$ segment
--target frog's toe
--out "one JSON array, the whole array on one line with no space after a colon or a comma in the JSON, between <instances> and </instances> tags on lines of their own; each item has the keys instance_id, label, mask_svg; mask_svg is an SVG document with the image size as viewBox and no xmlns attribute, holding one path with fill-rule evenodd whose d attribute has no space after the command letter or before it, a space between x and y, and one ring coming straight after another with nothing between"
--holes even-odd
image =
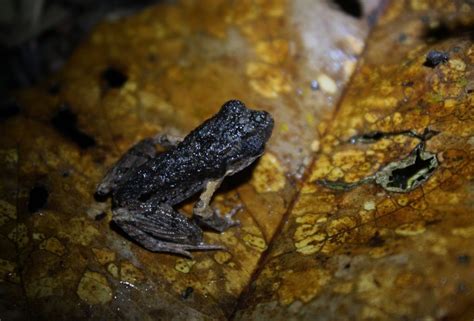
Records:
<instances>
[{"instance_id":1,"label":"frog's toe","mask_svg":"<svg viewBox=\"0 0 474 321\"><path fill-rule=\"evenodd\" d=\"M237 223L233 225L239 225L240 223L240 221L238 220L233 221L232 218L234 216L243 208L243 205L239 204L234 207L225 215L225 219L229 221L230 222L237 222Z\"/></svg>"},{"instance_id":2,"label":"frog's toe","mask_svg":"<svg viewBox=\"0 0 474 321\"><path fill-rule=\"evenodd\" d=\"M197 251L220 250L228 250L223 246L221 245L207 244L203 242L202 243L194 245L195 244L171 244L167 243L166 248L167 246L168 250L163 250L163 248L158 249L156 252L160 252L165 251L185 256L191 259L193 258L192 254L188 251Z\"/></svg>"},{"instance_id":3,"label":"frog's toe","mask_svg":"<svg viewBox=\"0 0 474 321\"><path fill-rule=\"evenodd\" d=\"M212 215L208 217L194 216L195 220L201 225L210 228L219 232L223 232L231 227L240 225L240 220L234 220L233 217L242 207L242 205L236 206L224 216L220 216L220 212L218 209L214 209Z\"/></svg>"}]
</instances>

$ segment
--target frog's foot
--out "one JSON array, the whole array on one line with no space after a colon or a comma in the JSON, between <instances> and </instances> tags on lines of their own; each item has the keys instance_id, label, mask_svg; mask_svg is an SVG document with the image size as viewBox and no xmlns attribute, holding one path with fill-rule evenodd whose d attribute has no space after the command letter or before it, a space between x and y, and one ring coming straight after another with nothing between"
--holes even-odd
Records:
<instances>
[{"instance_id":1,"label":"frog's foot","mask_svg":"<svg viewBox=\"0 0 474 321\"><path fill-rule=\"evenodd\" d=\"M219 232L223 232L231 227L240 225L240 220L234 220L233 217L242 207L242 205L237 205L230 211L226 215L222 216L219 209L213 209L208 206L208 212L206 216L199 215L195 215L194 217L198 224L206 227L210 228Z\"/></svg>"},{"instance_id":2,"label":"frog's foot","mask_svg":"<svg viewBox=\"0 0 474 321\"><path fill-rule=\"evenodd\" d=\"M154 252L167 252L181 255L192 258L190 251L203 250L225 250L224 246L204 243L202 239L202 230L193 222L180 213L175 211L170 206L162 206L149 211L137 210L132 210L124 208L118 208L114 210L113 222L119 227L132 239L147 249Z\"/></svg>"}]
</instances>

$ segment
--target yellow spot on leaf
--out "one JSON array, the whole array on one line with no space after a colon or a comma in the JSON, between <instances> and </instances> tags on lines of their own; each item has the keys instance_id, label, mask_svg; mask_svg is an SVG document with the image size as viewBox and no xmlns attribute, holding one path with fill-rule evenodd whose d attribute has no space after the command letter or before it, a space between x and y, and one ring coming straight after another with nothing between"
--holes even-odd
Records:
<instances>
[{"instance_id":1,"label":"yellow spot on leaf","mask_svg":"<svg viewBox=\"0 0 474 321\"><path fill-rule=\"evenodd\" d=\"M325 74L320 74L319 76L318 74L317 80L322 90L329 94L335 94L337 91L338 90L337 85L334 80L327 75Z\"/></svg>"},{"instance_id":2,"label":"yellow spot on leaf","mask_svg":"<svg viewBox=\"0 0 474 321\"><path fill-rule=\"evenodd\" d=\"M336 181L344 177L344 173L341 168L337 167L335 168L333 168L327 177L328 180L332 181Z\"/></svg>"},{"instance_id":3,"label":"yellow spot on leaf","mask_svg":"<svg viewBox=\"0 0 474 321\"><path fill-rule=\"evenodd\" d=\"M102 248L93 248L92 250L97 260L100 264L104 265L115 260L116 255L115 252L108 250L110 249Z\"/></svg>"},{"instance_id":4,"label":"yellow spot on leaf","mask_svg":"<svg viewBox=\"0 0 474 321\"><path fill-rule=\"evenodd\" d=\"M251 62L247 64L246 71L247 76L250 78L249 84L256 92L265 97L270 98L276 98L281 93L286 93L291 91L291 86L289 77L284 73L282 73L280 68L270 65L264 63L256 62Z\"/></svg>"},{"instance_id":5,"label":"yellow spot on leaf","mask_svg":"<svg viewBox=\"0 0 474 321\"><path fill-rule=\"evenodd\" d=\"M59 256L61 256L65 254L66 250L64 246L57 238L53 237L50 238L42 242L39 246L39 248L50 252L55 254Z\"/></svg>"},{"instance_id":6,"label":"yellow spot on leaf","mask_svg":"<svg viewBox=\"0 0 474 321\"><path fill-rule=\"evenodd\" d=\"M313 140L311 143L310 147L312 152L318 152L320 147L320 141L318 140Z\"/></svg>"},{"instance_id":7,"label":"yellow spot on leaf","mask_svg":"<svg viewBox=\"0 0 474 321\"><path fill-rule=\"evenodd\" d=\"M188 273L192 270L191 269L196 262L197 261L186 259L181 259L181 258L176 260L175 267L176 270L182 273Z\"/></svg>"},{"instance_id":8,"label":"yellow spot on leaf","mask_svg":"<svg viewBox=\"0 0 474 321\"><path fill-rule=\"evenodd\" d=\"M82 300L89 304L104 304L108 302L112 299L112 290L109 285L107 280L102 274L95 272L90 271L86 271L80 281L76 292L80 298Z\"/></svg>"},{"instance_id":9,"label":"yellow spot on leaf","mask_svg":"<svg viewBox=\"0 0 474 321\"><path fill-rule=\"evenodd\" d=\"M243 237L244 242L249 246L259 251L261 251L265 250L267 246L265 240L261 237L250 234L245 234Z\"/></svg>"},{"instance_id":10,"label":"yellow spot on leaf","mask_svg":"<svg viewBox=\"0 0 474 321\"><path fill-rule=\"evenodd\" d=\"M277 192L281 190L285 185L286 181L284 174L284 170L276 157L272 154L267 152L261 157L255 170L252 178L251 183L258 193L273 192Z\"/></svg>"},{"instance_id":11,"label":"yellow spot on leaf","mask_svg":"<svg viewBox=\"0 0 474 321\"><path fill-rule=\"evenodd\" d=\"M370 123L375 123L377 120L378 119L376 115L372 113L366 113L364 116L365 120Z\"/></svg>"},{"instance_id":12,"label":"yellow spot on leaf","mask_svg":"<svg viewBox=\"0 0 474 321\"><path fill-rule=\"evenodd\" d=\"M470 238L474 237L474 226L469 226L465 227L455 228L451 230L451 233L456 236L460 236L464 238Z\"/></svg>"},{"instance_id":13,"label":"yellow spot on leaf","mask_svg":"<svg viewBox=\"0 0 474 321\"><path fill-rule=\"evenodd\" d=\"M35 241L43 241L46 237L43 233L39 233L36 232L32 233L32 239Z\"/></svg>"},{"instance_id":14,"label":"yellow spot on leaf","mask_svg":"<svg viewBox=\"0 0 474 321\"><path fill-rule=\"evenodd\" d=\"M364 209L368 211L371 211L375 209L376 208L375 205L374 201L366 201L363 206Z\"/></svg>"},{"instance_id":15,"label":"yellow spot on leaf","mask_svg":"<svg viewBox=\"0 0 474 321\"><path fill-rule=\"evenodd\" d=\"M310 255L315 253L321 250L322 246L324 245L323 241L327 238L325 234L315 234L294 243L297 252L300 253L304 255Z\"/></svg>"},{"instance_id":16,"label":"yellow spot on leaf","mask_svg":"<svg viewBox=\"0 0 474 321\"><path fill-rule=\"evenodd\" d=\"M278 64L284 62L287 57L288 53L288 41L281 39L278 39L270 41L263 41L259 42L256 46L256 50L257 54L264 62L272 64Z\"/></svg>"},{"instance_id":17,"label":"yellow spot on leaf","mask_svg":"<svg viewBox=\"0 0 474 321\"><path fill-rule=\"evenodd\" d=\"M107 270L114 278L118 278L119 276L119 269L117 265L113 263L111 263L107 265Z\"/></svg>"},{"instance_id":18,"label":"yellow spot on leaf","mask_svg":"<svg viewBox=\"0 0 474 321\"><path fill-rule=\"evenodd\" d=\"M466 65L463 60L457 59L450 59L449 62L449 66L454 69L458 71L464 71L466 69Z\"/></svg>"},{"instance_id":19,"label":"yellow spot on leaf","mask_svg":"<svg viewBox=\"0 0 474 321\"><path fill-rule=\"evenodd\" d=\"M229 253L224 251L219 251L214 254L214 260L219 264L224 264L230 261L232 257L233 256Z\"/></svg>"},{"instance_id":20,"label":"yellow spot on leaf","mask_svg":"<svg viewBox=\"0 0 474 321\"><path fill-rule=\"evenodd\" d=\"M136 267L131 263L126 261L121 263L120 272L121 280L132 284L140 283L144 282L145 278L143 273Z\"/></svg>"},{"instance_id":21,"label":"yellow spot on leaf","mask_svg":"<svg viewBox=\"0 0 474 321\"><path fill-rule=\"evenodd\" d=\"M395 229L395 233L402 236L413 236L421 234L425 232L426 228L423 222L416 222L414 223L404 224Z\"/></svg>"}]
</instances>

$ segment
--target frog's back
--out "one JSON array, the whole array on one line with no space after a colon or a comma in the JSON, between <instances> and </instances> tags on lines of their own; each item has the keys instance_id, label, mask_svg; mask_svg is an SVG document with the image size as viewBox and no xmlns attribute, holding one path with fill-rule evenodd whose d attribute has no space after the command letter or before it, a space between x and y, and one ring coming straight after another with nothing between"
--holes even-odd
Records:
<instances>
[{"instance_id":1,"label":"frog's back","mask_svg":"<svg viewBox=\"0 0 474 321\"><path fill-rule=\"evenodd\" d=\"M134 202L144 201L152 197L158 202L174 205L188 198L202 190L208 181L220 179L229 174L233 174L246 166L263 153L265 144L271 133L273 126L273 121L270 115L263 111L256 111L246 108L244 104L238 101L230 101L223 105L219 112L196 128L180 143L175 147L159 155L137 168L120 187L115 196L118 203L127 202L127 206Z\"/></svg>"}]
</instances>

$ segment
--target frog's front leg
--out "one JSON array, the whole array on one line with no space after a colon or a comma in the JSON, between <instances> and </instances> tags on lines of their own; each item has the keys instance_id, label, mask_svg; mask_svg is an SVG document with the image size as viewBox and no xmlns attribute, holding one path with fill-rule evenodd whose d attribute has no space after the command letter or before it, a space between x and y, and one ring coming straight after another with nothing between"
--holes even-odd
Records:
<instances>
[{"instance_id":1,"label":"frog's front leg","mask_svg":"<svg viewBox=\"0 0 474 321\"><path fill-rule=\"evenodd\" d=\"M201 193L199 201L195 205L193 210L194 218L200 225L204 225L217 231L222 232L233 226L239 225L241 223L239 221L235 221L231 218L241 209L240 205L235 207L228 213L224 216L220 216L220 212L218 209L214 209L210 206L210 202L212 197L214 193L220 185L223 179L222 177L221 179L213 180L208 181L205 187L205 190Z\"/></svg>"},{"instance_id":2,"label":"frog's front leg","mask_svg":"<svg viewBox=\"0 0 474 321\"><path fill-rule=\"evenodd\" d=\"M127 176L131 169L135 168L143 164L157 155L156 145L159 145L166 149L168 149L176 145L183 140L181 138L164 134L159 134L150 138L146 138L140 141L131 147L116 163L106 174L97 188L96 192L98 196L103 196L107 195L115 189Z\"/></svg>"},{"instance_id":3,"label":"frog's front leg","mask_svg":"<svg viewBox=\"0 0 474 321\"><path fill-rule=\"evenodd\" d=\"M166 252L178 254L191 258L193 258L189 251L198 250L226 250L223 246L203 243L202 230L192 221L166 204L160 204L160 206L144 203L139 209L133 210L125 208L118 208L114 209L113 221L118 226L129 236L145 248L154 252Z\"/></svg>"}]
</instances>

